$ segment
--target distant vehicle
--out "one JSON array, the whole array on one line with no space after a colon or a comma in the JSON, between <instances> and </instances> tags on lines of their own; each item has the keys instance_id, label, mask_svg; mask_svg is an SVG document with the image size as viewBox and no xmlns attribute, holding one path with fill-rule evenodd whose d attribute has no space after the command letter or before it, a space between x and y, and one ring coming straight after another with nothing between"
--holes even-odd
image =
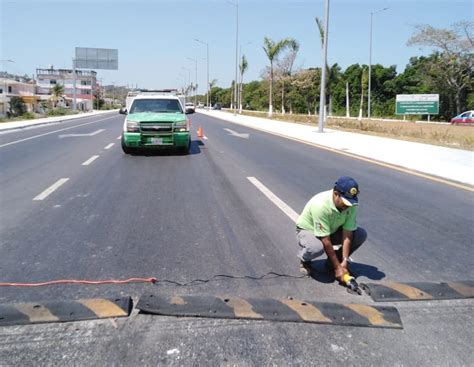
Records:
<instances>
[{"instance_id":1,"label":"distant vehicle","mask_svg":"<svg viewBox=\"0 0 474 367\"><path fill-rule=\"evenodd\" d=\"M131 96L126 109L121 109L119 113L127 115L124 122L121 140L122 151L127 154L133 153L135 149L142 148L150 149L171 148L176 148L186 154L189 153L191 139L191 135L189 129L189 121L186 115L181 101L181 97L176 91L168 90L160 91L137 91Z\"/></svg>"},{"instance_id":2,"label":"distant vehicle","mask_svg":"<svg viewBox=\"0 0 474 367\"><path fill-rule=\"evenodd\" d=\"M451 124L466 123L474 123L474 110L470 110L470 111L463 112L463 113L451 119Z\"/></svg>"},{"instance_id":3,"label":"distant vehicle","mask_svg":"<svg viewBox=\"0 0 474 367\"><path fill-rule=\"evenodd\" d=\"M215 110L221 110L222 108L221 104L220 103L216 103L216 105L215 103L212 109Z\"/></svg>"},{"instance_id":4,"label":"distant vehicle","mask_svg":"<svg viewBox=\"0 0 474 367\"><path fill-rule=\"evenodd\" d=\"M197 106L197 108L204 108L204 103L203 102L199 102Z\"/></svg>"},{"instance_id":5,"label":"distant vehicle","mask_svg":"<svg viewBox=\"0 0 474 367\"><path fill-rule=\"evenodd\" d=\"M190 102L187 102L185 105L186 114L187 113L194 113L195 111L195 107L194 103Z\"/></svg>"}]
</instances>

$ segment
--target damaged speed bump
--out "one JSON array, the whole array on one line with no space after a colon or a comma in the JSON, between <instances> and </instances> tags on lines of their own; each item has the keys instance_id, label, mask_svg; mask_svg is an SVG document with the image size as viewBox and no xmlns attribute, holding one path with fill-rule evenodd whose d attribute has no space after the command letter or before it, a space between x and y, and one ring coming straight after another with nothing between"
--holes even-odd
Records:
<instances>
[{"instance_id":1,"label":"damaged speed bump","mask_svg":"<svg viewBox=\"0 0 474 367\"><path fill-rule=\"evenodd\" d=\"M97 319L115 317L128 317L132 308L132 301L130 297L120 297L122 298L108 299L99 298L89 299L82 299L71 301L7 304L0 305L0 326L20 325L41 323L58 322L66 322Z\"/></svg>"},{"instance_id":2,"label":"damaged speed bump","mask_svg":"<svg viewBox=\"0 0 474 367\"><path fill-rule=\"evenodd\" d=\"M453 299L474 298L474 281L459 281L457 282L436 283L428 282L398 283L394 282L373 283L361 284L361 288L376 302L386 302L424 300L440 300Z\"/></svg>"},{"instance_id":3,"label":"damaged speed bump","mask_svg":"<svg viewBox=\"0 0 474 367\"><path fill-rule=\"evenodd\" d=\"M323 324L388 328L403 328L400 316L396 308L389 306L375 306L356 304L345 304L310 302L292 299L274 299L266 298L262 299L254 298L199 296L165 296L150 294L144 294L139 300L136 307L144 313L148 313L168 316L189 317L202 317L259 320L290 322L305 322ZM181 301L176 302L177 298Z\"/></svg>"}]
</instances>

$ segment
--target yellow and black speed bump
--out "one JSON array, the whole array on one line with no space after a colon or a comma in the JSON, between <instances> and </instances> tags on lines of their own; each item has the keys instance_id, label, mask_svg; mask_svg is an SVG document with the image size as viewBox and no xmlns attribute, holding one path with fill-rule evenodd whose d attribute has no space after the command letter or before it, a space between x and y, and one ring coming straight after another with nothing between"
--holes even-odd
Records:
<instances>
[{"instance_id":1,"label":"yellow and black speed bump","mask_svg":"<svg viewBox=\"0 0 474 367\"><path fill-rule=\"evenodd\" d=\"M457 282L436 283L424 282L402 283L391 282L375 283L360 284L361 288L376 302L406 301L419 300L440 300L451 299L474 298L474 281L459 281Z\"/></svg>"},{"instance_id":2,"label":"yellow and black speed bump","mask_svg":"<svg viewBox=\"0 0 474 367\"><path fill-rule=\"evenodd\" d=\"M82 299L71 301L32 303L10 304L0 304L0 326L43 323L58 322L65 322L115 317L125 317L130 314L132 307L132 301L130 297L123 297L112 299Z\"/></svg>"},{"instance_id":3,"label":"yellow and black speed bump","mask_svg":"<svg viewBox=\"0 0 474 367\"><path fill-rule=\"evenodd\" d=\"M306 322L324 324L389 328L403 328L398 310L389 306L384 307L353 304L319 303L302 301L293 299L263 299L231 297L227 298L207 296L175 296L169 297L150 294L145 294L139 300L136 307L143 312L147 313L170 316L224 318L262 320L290 322Z\"/></svg>"}]
</instances>

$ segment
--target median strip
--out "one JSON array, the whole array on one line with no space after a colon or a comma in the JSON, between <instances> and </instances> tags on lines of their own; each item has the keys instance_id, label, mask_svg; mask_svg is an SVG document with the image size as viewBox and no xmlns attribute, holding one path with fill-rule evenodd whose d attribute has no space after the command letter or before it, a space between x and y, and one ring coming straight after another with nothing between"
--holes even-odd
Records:
<instances>
[{"instance_id":1,"label":"median strip","mask_svg":"<svg viewBox=\"0 0 474 367\"><path fill-rule=\"evenodd\" d=\"M69 178L61 178L56 182L41 193L34 198L32 199L35 201L39 201L43 200L51 194L61 186L69 180Z\"/></svg>"}]
</instances>

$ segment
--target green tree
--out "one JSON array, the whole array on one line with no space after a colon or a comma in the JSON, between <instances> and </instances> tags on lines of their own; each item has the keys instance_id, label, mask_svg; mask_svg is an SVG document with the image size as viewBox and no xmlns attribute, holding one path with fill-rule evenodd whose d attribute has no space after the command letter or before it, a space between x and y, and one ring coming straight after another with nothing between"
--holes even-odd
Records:
<instances>
[{"instance_id":1,"label":"green tree","mask_svg":"<svg viewBox=\"0 0 474 367\"><path fill-rule=\"evenodd\" d=\"M270 62L270 79L269 102L269 109L268 113L270 117L273 112L273 92L274 72L273 67L274 69L274 63L278 56L285 48L289 47L291 43L296 41L288 38L276 42L266 36L264 39L264 44L263 49L268 58Z\"/></svg>"},{"instance_id":2,"label":"green tree","mask_svg":"<svg viewBox=\"0 0 474 367\"><path fill-rule=\"evenodd\" d=\"M24 102L21 97L14 96L10 98L9 105L9 110L11 115L15 116L19 116L23 115L26 111L26 106Z\"/></svg>"},{"instance_id":3,"label":"green tree","mask_svg":"<svg viewBox=\"0 0 474 367\"><path fill-rule=\"evenodd\" d=\"M428 25L420 25L416 26L416 31L408 41L408 46L426 46L436 50L430 57L425 59L422 68L428 80L428 84L439 91L445 92L450 100L449 105L448 113L452 115L461 113L466 108L466 104L468 92L472 91L474 86L474 53L473 36L474 22L470 21L465 21L454 24L451 30L445 29L438 29Z\"/></svg>"}]
</instances>

